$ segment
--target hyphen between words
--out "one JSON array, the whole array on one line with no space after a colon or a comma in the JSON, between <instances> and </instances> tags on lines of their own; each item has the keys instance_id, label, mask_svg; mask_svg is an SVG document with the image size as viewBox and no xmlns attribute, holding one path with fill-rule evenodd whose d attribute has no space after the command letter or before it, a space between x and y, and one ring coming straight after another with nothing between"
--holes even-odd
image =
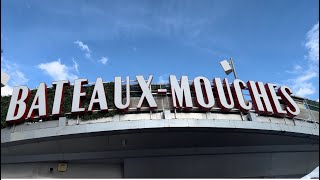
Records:
<instances>
[{"instance_id":1,"label":"hyphen between words","mask_svg":"<svg viewBox=\"0 0 320 180\"><path fill-rule=\"evenodd\" d=\"M252 109L258 114L272 115L282 117L286 116L291 118L298 115L301 112L298 106L291 96L292 90L286 86L281 86L276 89L277 85L270 83L263 84L262 82L249 81L246 83L239 79L235 79L230 86L226 77L223 81L219 78L213 78L213 86L208 79L199 75L193 81L191 87L194 89L196 97L196 106L205 111L209 111L216 103L222 111L228 111L234 107L245 113ZM47 87L45 83L41 82L28 111L27 103L30 97L30 89L26 86L18 86L13 88L13 93L10 102L6 119L7 123L14 123L22 121L26 119L43 118L48 118ZM94 87L88 108L81 107L81 100L87 93L82 91L82 86L88 83L88 79L76 79L74 82L74 88L73 92L71 113L75 114L82 113L86 111L92 111L98 106L98 110L104 111L108 111L108 104L106 98L106 92L101 78L97 78ZM179 83L175 75L170 75L169 79L173 104L173 108L178 108L191 109L193 106L189 81L187 76L182 76ZM122 96L122 77L115 77L114 86L114 105L119 110L126 111L130 104L130 81L127 75L125 83L125 97ZM141 89L142 94L137 105L137 109L141 108L143 101L146 101L150 109L156 109L158 106L151 92L150 88L153 77L151 74L146 81L143 76L136 76L136 79ZM70 85L69 80L51 82L55 88L55 94L51 114L54 116L62 116L62 105L64 94L64 87ZM245 100L242 91L248 88L252 102ZM218 96L215 99L213 91ZM281 106L281 100L284 106Z\"/></svg>"}]
</instances>

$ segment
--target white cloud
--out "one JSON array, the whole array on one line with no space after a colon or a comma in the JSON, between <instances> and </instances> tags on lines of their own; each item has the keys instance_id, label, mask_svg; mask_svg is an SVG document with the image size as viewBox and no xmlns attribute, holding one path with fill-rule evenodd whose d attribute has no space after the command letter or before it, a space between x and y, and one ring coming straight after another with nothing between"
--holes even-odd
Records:
<instances>
[{"instance_id":1,"label":"white cloud","mask_svg":"<svg viewBox=\"0 0 320 180\"><path fill-rule=\"evenodd\" d=\"M20 69L19 65L15 64L17 63L12 63L13 61L11 60L9 61L2 56L1 57L1 71L5 72L6 73L10 76L10 78L7 85L1 88L1 96L11 95L12 93L13 86L23 85L27 85L26 84L29 80L26 76Z\"/></svg>"},{"instance_id":2,"label":"white cloud","mask_svg":"<svg viewBox=\"0 0 320 180\"><path fill-rule=\"evenodd\" d=\"M12 63L12 60L9 61L7 60L2 56L1 57L1 71L5 72L6 73L10 76L10 78L7 85L1 88L1 96L11 95L12 94L13 86L23 85L27 85L26 84L29 80L25 75L20 69L19 65L15 64L17 63Z\"/></svg>"},{"instance_id":3,"label":"white cloud","mask_svg":"<svg viewBox=\"0 0 320 180\"><path fill-rule=\"evenodd\" d=\"M91 58L91 51L88 46L89 45L87 45L82 42L78 40L73 43L77 44L80 48L81 50L85 52L85 56L89 59Z\"/></svg>"},{"instance_id":4,"label":"white cloud","mask_svg":"<svg viewBox=\"0 0 320 180\"><path fill-rule=\"evenodd\" d=\"M316 93L315 92L315 88L312 83L301 83L301 84L293 86L293 88L297 90L296 93L297 96L302 96L302 97Z\"/></svg>"},{"instance_id":5,"label":"white cloud","mask_svg":"<svg viewBox=\"0 0 320 180\"><path fill-rule=\"evenodd\" d=\"M302 83L307 81L315 77L317 77L317 73L315 72L311 69L307 70L303 75L297 77L296 80L297 83Z\"/></svg>"},{"instance_id":6,"label":"white cloud","mask_svg":"<svg viewBox=\"0 0 320 180\"><path fill-rule=\"evenodd\" d=\"M315 85L310 82L310 81L315 78L318 77L318 73L314 69L306 67L308 69L306 70L301 70L299 73L299 75L292 79L287 80L292 88L294 94L298 96L304 97L314 94L316 91Z\"/></svg>"},{"instance_id":7,"label":"white cloud","mask_svg":"<svg viewBox=\"0 0 320 180\"><path fill-rule=\"evenodd\" d=\"M75 71L79 73L79 69L78 68L79 66L77 62L73 59L72 60L74 64L74 69L77 70Z\"/></svg>"},{"instance_id":8,"label":"white cloud","mask_svg":"<svg viewBox=\"0 0 320 180\"><path fill-rule=\"evenodd\" d=\"M298 65L294 65L293 70L286 70L287 73L295 74L300 72L299 71L302 69L302 66Z\"/></svg>"},{"instance_id":9,"label":"white cloud","mask_svg":"<svg viewBox=\"0 0 320 180\"><path fill-rule=\"evenodd\" d=\"M7 85L1 88L1 96L5 96L12 95L13 88L11 86Z\"/></svg>"},{"instance_id":10,"label":"white cloud","mask_svg":"<svg viewBox=\"0 0 320 180\"><path fill-rule=\"evenodd\" d=\"M92 51L89 49L88 45L87 45L82 42L78 40L73 43L76 44L77 44L81 50L85 53L85 57L88 59L92 60L91 55ZM105 65L108 61L109 59L106 57L103 57L97 61ZM74 64L75 62L75 68L78 73L78 65L75 61Z\"/></svg>"},{"instance_id":11,"label":"white cloud","mask_svg":"<svg viewBox=\"0 0 320 180\"><path fill-rule=\"evenodd\" d=\"M85 53L85 57L89 59L91 59L91 53Z\"/></svg>"},{"instance_id":12,"label":"white cloud","mask_svg":"<svg viewBox=\"0 0 320 180\"><path fill-rule=\"evenodd\" d=\"M287 72L296 74L296 77L293 78L288 80L289 84L293 87L293 92L298 96L305 97L313 94L317 91L315 86L311 81L315 78L319 77L319 69L318 71L319 63L319 22L313 26L311 30L307 33L306 38L305 48L308 50L307 61L304 66L296 65L294 66L293 71L287 71Z\"/></svg>"},{"instance_id":13,"label":"white cloud","mask_svg":"<svg viewBox=\"0 0 320 180\"><path fill-rule=\"evenodd\" d=\"M309 59L317 64L319 64L319 21L318 23L314 25L312 29L307 33L307 42L305 43L305 47L307 48L309 52L308 53L308 57Z\"/></svg>"},{"instance_id":14,"label":"white cloud","mask_svg":"<svg viewBox=\"0 0 320 180\"><path fill-rule=\"evenodd\" d=\"M89 47L82 42L78 40L78 41L73 42L76 44L78 44L78 45L83 51L90 52L90 51Z\"/></svg>"},{"instance_id":15,"label":"white cloud","mask_svg":"<svg viewBox=\"0 0 320 180\"><path fill-rule=\"evenodd\" d=\"M170 82L168 80L169 78L168 74L162 74L164 75L160 75L158 79L157 84L166 84Z\"/></svg>"},{"instance_id":16,"label":"white cloud","mask_svg":"<svg viewBox=\"0 0 320 180\"><path fill-rule=\"evenodd\" d=\"M64 64L61 63L60 59L56 60L58 61L54 61L47 63L42 63L37 66L37 67L45 72L54 80L68 80L73 81L73 80L78 78L78 76L72 72L74 69L74 67L68 67Z\"/></svg>"},{"instance_id":17,"label":"white cloud","mask_svg":"<svg viewBox=\"0 0 320 180\"><path fill-rule=\"evenodd\" d=\"M106 64L108 62L108 58L107 57L103 57L98 61L102 63L102 64Z\"/></svg>"},{"instance_id":18,"label":"white cloud","mask_svg":"<svg viewBox=\"0 0 320 180\"><path fill-rule=\"evenodd\" d=\"M303 68L299 65L295 65L294 68L294 70L301 70Z\"/></svg>"},{"instance_id":19,"label":"white cloud","mask_svg":"<svg viewBox=\"0 0 320 180\"><path fill-rule=\"evenodd\" d=\"M1 96L5 96L12 95L13 88L9 85L5 85L7 86L1 87Z\"/></svg>"},{"instance_id":20,"label":"white cloud","mask_svg":"<svg viewBox=\"0 0 320 180\"><path fill-rule=\"evenodd\" d=\"M25 85L29 80L25 75L20 69L18 65L14 63L11 64L10 65L8 61L4 60L4 58L1 58L2 66L1 65L1 70L7 73L10 77L10 79L8 83L14 85L14 86L21 85Z\"/></svg>"},{"instance_id":21,"label":"white cloud","mask_svg":"<svg viewBox=\"0 0 320 180\"><path fill-rule=\"evenodd\" d=\"M28 77L27 79L24 73L23 73L19 70L13 70L15 71L8 72L11 78L10 78L12 82L11 84L16 85L14 86L19 85L27 85L25 84L29 81Z\"/></svg>"}]
</instances>

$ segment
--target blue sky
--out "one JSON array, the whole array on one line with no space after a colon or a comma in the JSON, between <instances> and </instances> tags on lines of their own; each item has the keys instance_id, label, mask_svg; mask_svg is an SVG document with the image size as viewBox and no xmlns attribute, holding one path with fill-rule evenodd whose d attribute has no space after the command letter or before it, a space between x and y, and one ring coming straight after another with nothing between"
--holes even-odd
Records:
<instances>
[{"instance_id":1,"label":"blue sky","mask_svg":"<svg viewBox=\"0 0 320 180\"><path fill-rule=\"evenodd\" d=\"M167 81L170 74L179 76L188 75L190 80L199 75L212 79L216 77L227 78L232 81L232 75L226 76L219 64L219 60L233 58L239 78L245 81L250 80L276 83L280 85L287 85L293 89L294 94L316 100L319 99L319 0L271 0L267 1L259 0L168 0L164 1L142 0L112 0L108 1L96 0L69 0L65 1L47 0L1 0L1 47L4 51L1 57L1 69L9 74L11 78L9 85L1 89L1 95L10 93L12 87L18 85L26 85L32 88L36 88L40 82L46 82L48 86L55 80L82 78L88 78L89 82L94 82L97 77L102 77L104 81L113 81L114 76L129 76L132 80L137 75L154 75L153 83Z\"/></svg>"}]
</instances>

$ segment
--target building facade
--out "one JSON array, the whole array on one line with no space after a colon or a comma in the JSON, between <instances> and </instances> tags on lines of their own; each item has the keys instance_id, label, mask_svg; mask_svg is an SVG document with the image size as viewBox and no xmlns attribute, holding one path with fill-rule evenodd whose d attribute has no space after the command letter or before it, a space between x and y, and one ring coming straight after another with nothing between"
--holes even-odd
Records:
<instances>
[{"instance_id":1,"label":"building facade","mask_svg":"<svg viewBox=\"0 0 320 180\"><path fill-rule=\"evenodd\" d=\"M1 130L1 178L8 178L150 178L201 178L283 178L287 177L298 178L302 177L310 172L319 165L319 103L297 97L292 97L300 109L300 114L292 118L269 115L260 115L252 111L245 113L240 112L238 108L233 108L229 111L223 111L216 105L209 110L204 110L197 107L186 109L175 109L170 91L163 93L151 87L151 90L158 108L152 109L145 107L147 101L143 101L142 108L136 108L142 94L141 89L131 86L131 93L137 93L137 97L131 96L129 109L125 112L111 109L107 112L92 112L89 118L83 118L82 114L68 117L68 113L61 117L49 119L41 119L5 126ZM112 113L108 116L94 117L98 113ZM192 104L197 104L196 98L192 95ZM162 85L162 89L170 89L170 85ZM9 105L1 103L1 108Z\"/></svg>"}]
</instances>

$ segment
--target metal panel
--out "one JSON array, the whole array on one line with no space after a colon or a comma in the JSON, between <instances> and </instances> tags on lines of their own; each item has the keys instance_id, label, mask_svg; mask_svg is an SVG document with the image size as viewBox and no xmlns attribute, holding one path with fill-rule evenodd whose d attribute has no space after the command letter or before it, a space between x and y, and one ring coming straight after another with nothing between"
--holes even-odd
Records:
<instances>
[{"instance_id":1,"label":"metal panel","mask_svg":"<svg viewBox=\"0 0 320 180\"><path fill-rule=\"evenodd\" d=\"M318 165L318 160L313 157L319 157L318 152L295 152L289 153L285 152L283 153L261 153L239 154L210 155L179 156L161 157L135 158L126 159L124 165L124 177L127 178L213 178L250 178L273 177L292 177L299 178L313 169ZM305 161L304 157L308 157L309 161Z\"/></svg>"}]
</instances>

